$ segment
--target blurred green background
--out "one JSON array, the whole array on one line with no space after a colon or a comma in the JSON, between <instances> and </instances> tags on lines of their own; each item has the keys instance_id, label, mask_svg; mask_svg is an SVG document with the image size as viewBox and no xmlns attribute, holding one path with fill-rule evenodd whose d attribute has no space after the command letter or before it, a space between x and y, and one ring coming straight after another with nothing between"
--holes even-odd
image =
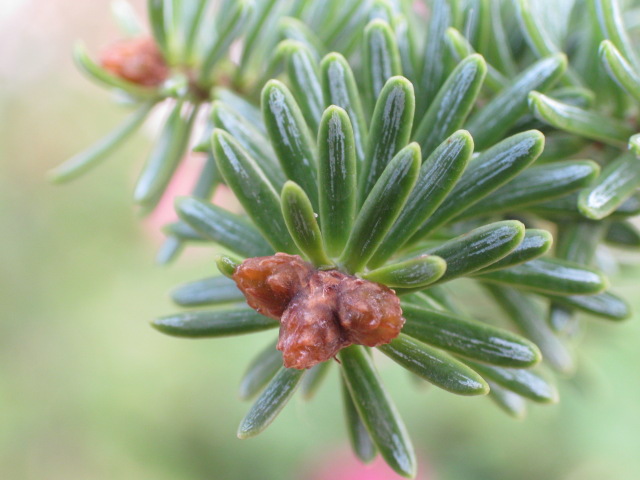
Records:
<instances>
[{"instance_id":1,"label":"blurred green background","mask_svg":"<svg viewBox=\"0 0 640 480\"><path fill-rule=\"evenodd\" d=\"M170 268L154 266L154 256L161 240L154 232L159 219L138 221L129 202L135 176L150 145L142 132L104 166L62 188L46 183L46 171L99 137L123 117L104 92L84 80L73 68L70 53L74 38L83 38L93 52L116 37L108 17L108 0L3 0L0 9L0 242L0 478L37 480L114 479L261 479L339 479L336 474L322 473L325 464L350 461L335 368L317 397L308 404L296 397L267 432L255 439L240 441L235 437L236 426L250 405L237 400L237 385L251 355L273 338L273 332L229 339L190 341L165 337L149 327L148 320L175 310L166 295L174 285L213 274L213 251L195 248ZM533 408L525 421L513 421L484 398L458 398L434 388L419 389L397 368L383 362L383 376L413 436L422 466L420 478L451 480L480 479L637 479L640 471L640 323L637 317L621 325L606 325L590 319L580 349L581 365L577 377L562 382L560 405ZM616 290L632 300L640 312L639 271L626 267L615 276ZM373 478L350 473L350 480Z\"/></svg>"}]
</instances>

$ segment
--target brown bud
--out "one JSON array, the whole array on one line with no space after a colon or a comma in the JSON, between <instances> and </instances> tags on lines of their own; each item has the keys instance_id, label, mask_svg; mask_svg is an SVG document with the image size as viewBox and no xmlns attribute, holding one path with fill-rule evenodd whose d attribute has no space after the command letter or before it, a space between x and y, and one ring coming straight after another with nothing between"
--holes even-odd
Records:
<instances>
[{"instance_id":1,"label":"brown bud","mask_svg":"<svg viewBox=\"0 0 640 480\"><path fill-rule=\"evenodd\" d=\"M100 59L102 67L118 77L143 86L158 86L167 78L169 71L164 59L155 42L151 37L139 37L139 38L123 40L111 45L104 50Z\"/></svg>"},{"instance_id":2,"label":"brown bud","mask_svg":"<svg viewBox=\"0 0 640 480\"><path fill-rule=\"evenodd\" d=\"M277 319L281 317L291 301L301 288L305 286L308 278L314 271L312 265L302 260L299 256L278 253L273 256L250 258L244 261L233 274L233 278L239 288L245 296L249 305L261 314Z\"/></svg>"},{"instance_id":3,"label":"brown bud","mask_svg":"<svg viewBox=\"0 0 640 480\"><path fill-rule=\"evenodd\" d=\"M326 272L318 271L309 278L309 284L296 295L289 305L282 317L279 339L277 348L283 352L284 366L288 368L304 369L327 360L335 356L340 350L351 343L346 340L345 332L341 327L336 314L337 287L340 283L342 274L338 272Z\"/></svg>"},{"instance_id":4,"label":"brown bud","mask_svg":"<svg viewBox=\"0 0 640 480\"><path fill-rule=\"evenodd\" d=\"M392 290L383 285L347 275L341 286L338 301L338 314L341 324L348 334L348 339L353 343L373 347L388 343L398 335L405 321L403 317L399 299Z\"/></svg>"},{"instance_id":5,"label":"brown bud","mask_svg":"<svg viewBox=\"0 0 640 480\"><path fill-rule=\"evenodd\" d=\"M315 270L312 265L302 260L299 256L279 253L273 256L246 259L235 271L233 277L251 307L264 315L280 319L281 325L277 348L283 352L284 366L288 368L305 369L332 358L343 348L352 344L359 344L373 347L387 343L398 335L405 321L403 317L399 299L388 287L333 270L327 271Z\"/></svg>"}]
</instances>

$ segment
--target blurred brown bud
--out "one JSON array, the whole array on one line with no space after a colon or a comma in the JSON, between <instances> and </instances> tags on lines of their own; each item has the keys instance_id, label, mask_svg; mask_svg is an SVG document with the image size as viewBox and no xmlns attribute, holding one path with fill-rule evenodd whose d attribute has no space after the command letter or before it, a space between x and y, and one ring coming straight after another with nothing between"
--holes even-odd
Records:
<instances>
[{"instance_id":1,"label":"blurred brown bud","mask_svg":"<svg viewBox=\"0 0 640 480\"><path fill-rule=\"evenodd\" d=\"M109 46L103 51L100 61L102 67L114 75L139 85L152 87L157 86L164 82L169 74L169 70L159 49L151 37L140 37L133 39L121 40Z\"/></svg>"}]
</instances>

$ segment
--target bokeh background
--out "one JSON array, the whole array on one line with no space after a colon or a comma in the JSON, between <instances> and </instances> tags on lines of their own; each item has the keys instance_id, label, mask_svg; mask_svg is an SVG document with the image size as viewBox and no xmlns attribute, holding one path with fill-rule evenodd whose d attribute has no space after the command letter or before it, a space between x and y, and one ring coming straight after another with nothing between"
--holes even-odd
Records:
<instances>
[{"instance_id":1,"label":"bokeh background","mask_svg":"<svg viewBox=\"0 0 640 480\"><path fill-rule=\"evenodd\" d=\"M81 37L94 53L118 36L110 22L108 0L1 0L0 15L0 478L9 480L146 479L281 480L388 480L395 477L377 466L358 470L348 448L338 392L337 368L311 403L295 398L273 425L258 438L242 441L235 437L237 425L250 406L237 399L238 382L251 356L272 338L273 333L214 340L188 341L165 337L149 327L148 320L175 310L166 294L176 284L213 274L213 251L196 247L171 267L156 267L153 257L162 239L156 234L159 218L139 220L129 204L133 183L150 144L143 131L104 165L65 187L47 184L45 172L101 136L122 118L123 111L113 106L107 94L77 74L70 59L73 41ZM640 321L636 318L615 326L588 319L580 348L580 369L576 377L560 382L561 404L532 408L526 420L516 421L501 413L487 398L458 398L434 388L417 388L398 368L383 362L383 376L413 436L421 463L420 478L441 480L494 479L630 480L640 478ZM640 313L639 270L625 265L614 275L617 292L627 296ZM134 2L141 14L143 1ZM483 305L471 307L483 314Z\"/></svg>"}]
</instances>

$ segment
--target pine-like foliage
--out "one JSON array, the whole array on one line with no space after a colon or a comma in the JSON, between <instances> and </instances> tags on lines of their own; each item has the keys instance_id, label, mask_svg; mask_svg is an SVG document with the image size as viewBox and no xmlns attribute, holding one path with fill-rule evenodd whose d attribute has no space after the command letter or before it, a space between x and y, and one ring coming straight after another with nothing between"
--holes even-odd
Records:
<instances>
[{"instance_id":1,"label":"pine-like foliage","mask_svg":"<svg viewBox=\"0 0 640 480\"><path fill-rule=\"evenodd\" d=\"M207 38L208 2L194 2L201 9L178 15L183 2L149 1L151 31L173 75L152 91L107 76L82 53L79 63L95 77L138 101L140 110L104 142L57 172L64 179L99 159L140 123L153 104L168 97L178 99L135 191L147 191L143 207L155 206L186 147L195 109L208 109L206 136L195 148L209 157L193 196L176 200L179 221L166 227L169 240L162 258L171 259L185 242L212 242L230 252L217 260L221 275L183 285L172 294L176 303L191 310L155 320L154 327L178 337L212 337L247 333L282 326L278 318L264 316L249 307L234 281L242 260L282 253L300 256L318 271L334 271L393 289L399 298L405 323L399 336L375 348L421 378L458 395L487 395L515 417L525 414L525 399L543 403L557 400L556 388L533 366L539 362L566 375L576 368L567 344L576 335L578 311L616 322L630 315L626 302L608 290L608 280L597 267L597 252L602 243L638 249L640 233L629 219L640 212L640 143L635 122L640 91L640 62L616 0L434 0L423 3L385 0L359 2L267 1L222 3L217 15L219 38ZM341 372L347 424L355 453L366 462L378 453L401 475L415 475L415 457L402 420L380 381L370 348L354 342L337 353L339 364L329 359L306 371L284 367L281 353L272 342L252 361L240 386L243 398L259 396L238 429L241 438L258 434L268 426L299 386L310 398L334 362ZM474 306L479 299L457 296L454 280L467 277L504 311L504 329L489 325ZM238 215L207 201L220 181L230 188L245 211ZM222 58L235 38L242 38L243 53L236 65Z\"/></svg>"}]
</instances>

